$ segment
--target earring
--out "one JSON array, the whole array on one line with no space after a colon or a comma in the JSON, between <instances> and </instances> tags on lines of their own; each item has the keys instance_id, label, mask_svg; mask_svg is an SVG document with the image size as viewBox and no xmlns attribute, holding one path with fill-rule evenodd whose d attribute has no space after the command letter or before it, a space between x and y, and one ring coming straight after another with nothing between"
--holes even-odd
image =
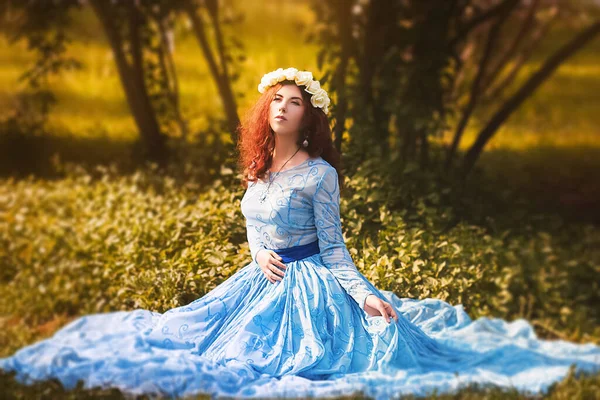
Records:
<instances>
[{"instance_id":1,"label":"earring","mask_svg":"<svg viewBox=\"0 0 600 400\"><path fill-rule=\"evenodd\" d=\"M307 139L309 138L306 135L305 138L302 144L302 146L306 148L307 146L308 148L308 144L309 144Z\"/></svg>"}]
</instances>

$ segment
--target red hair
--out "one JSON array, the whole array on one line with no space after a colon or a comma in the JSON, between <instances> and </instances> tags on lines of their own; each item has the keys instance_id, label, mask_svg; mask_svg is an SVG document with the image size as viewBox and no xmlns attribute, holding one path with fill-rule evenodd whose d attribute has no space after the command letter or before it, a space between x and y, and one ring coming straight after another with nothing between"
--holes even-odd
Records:
<instances>
[{"instance_id":1,"label":"red hair","mask_svg":"<svg viewBox=\"0 0 600 400\"><path fill-rule=\"evenodd\" d=\"M289 84L296 85L295 81L285 80L267 88L262 94L252 108L248 110L238 128L239 136L237 147L239 152L238 165L243 177L242 185L247 188L249 182L256 182L258 178L265 179L266 171L270 168L272 161L272 155L275 145L275 135L269 123L269 107L277 91L282 87ZM337 170L340 190L343 186L343 176L341 172L341 157L333 144L331 131L327 115L319 108L314 108L310 102L311 94L305 91L305 85L298 85L303 98L303 102L307 105L301 123L300 133L297 144L301 146L305 136L308 136L308 145L305 149L312 158L320 156Z\"/></svg>"}]
</instances>

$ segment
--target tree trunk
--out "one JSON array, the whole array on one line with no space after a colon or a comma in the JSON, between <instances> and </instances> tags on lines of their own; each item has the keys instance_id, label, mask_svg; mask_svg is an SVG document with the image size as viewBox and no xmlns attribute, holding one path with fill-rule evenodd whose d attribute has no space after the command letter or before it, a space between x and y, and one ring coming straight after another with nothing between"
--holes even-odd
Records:
<instances>
[{"instance_id":1,"label":"tree trunk","mask_svg":"<svg viewBox=\"0 0 600 400\"><path fill-rule=\"evenodd\" d=\"M198 6L192 2L187 3L186 12L190 18L196 38L198 41L209 67L209 70L216 84L223 103L228 125L233 142L237 143L237 131L240 121L238 116L236 103L228 73L227 65L218 16L218 4L214 1L207 1L206 7L211 17L216 34L217 45L217 49L221 64L221 69L217 64L215 57L209 44L205 32L204 21L198 13Z\"/></svg>"},{"instance_id":2,"label":"tree trunk","mask_svg":"<svg viewBox=\"0 0 600 400\"><path fill-rule=\"evenodd\" d=\"M179 83L175 63L172 56L173 48L172 50L168 36L168 27L166 17L161 15L157 19L157 23L159 31L160 40L159 59L168 87L168 98L172 105L176 121L179 126L181 134L181 141L186 144L188 136L188 126L187 122L181 113Z\"/></svg>"},{"instance_id":3,"label":"tree trunk","mask_svg":"<svg viewBox=\"0 0 600 400\"><path fill-rule=\"evenodd\" d=\"M339 62L336 69L333 81L338 99L336 107L336 122L334 128L334 144L337 151L341 154L342 150L342 136L345 129L345 123L348 106L346 87L346 79L347 69L351 53L352 38L351 15L351 11L352 1L345 0L337 2L337 13L340 30L341 53Z\"/></svg>"},{"instance_id":4,"label":"tree trunk","mask_svg":"<svg viewBox=\"0 0 600 400\"><path fill-rule=\"evenodd\" d=\"M136 15L137 10L129 10L131 19L129 28L130 33L133 64L129 64L124 49L124 41L114 21L114 15L111 11L111 5L101 0L90 0L91 4L102 25L113 52L120 80L125 93L127 102L147 152L148 157L162 165L167 161L168 155L165 139L161 132L156 116L148 95L144 81L143 61L141 57L141 50L139 38L139 15Z\"/></svg>"}]
</instances>

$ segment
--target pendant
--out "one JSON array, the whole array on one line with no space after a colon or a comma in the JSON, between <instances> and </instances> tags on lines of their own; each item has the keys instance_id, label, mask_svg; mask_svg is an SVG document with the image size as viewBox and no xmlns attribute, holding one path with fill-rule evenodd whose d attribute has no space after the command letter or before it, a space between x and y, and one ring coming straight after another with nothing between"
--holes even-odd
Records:
<instances>
[{"instance_id":1,"label":"pendant","mask_svg":"<svg viewBox=\"0 0 600 400\"><path fill-rule=\"evenodd\" d=\"M263 190L259 197L259 202L263 204L266 199L268 194L268 190Z\"/></svg>"},{"instance_id":2,"label":"pendant","mask_svg":"<svg viewBox=\"0 0 600 400\"><path fill-rule=\"evenodd\" d=\"M271 175L269 172L269 184L261 193L259 197L259 201L261 204L264 203L267 197L271 183Z\"/></svg>"}]
</instances>

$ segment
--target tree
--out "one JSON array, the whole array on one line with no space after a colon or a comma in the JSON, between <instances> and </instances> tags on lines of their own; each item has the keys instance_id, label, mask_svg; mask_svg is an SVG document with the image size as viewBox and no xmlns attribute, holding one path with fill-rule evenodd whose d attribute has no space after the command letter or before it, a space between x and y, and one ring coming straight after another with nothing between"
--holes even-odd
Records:
<instances>
[{"instance_id":1,"label":"tree","mask_svg":"<svg viewBox=\"0 0 600 400\"><path fill-rule=\"evenodd\" d=\"M347 116L351 114L353 121L350 131L352 157L360 159L368 155L401 160L401 166L417 160L421 168L428 168L430 159L430 140L453 128L454 135L446 154L445 169L450 172L463 134L473 114L482 106L491 109L505 93L520 69L535 50L557 16L575 20L582 6L562 0L448 0L441 2L435 0L345 1L316 1L312 3L319 20L314 33L307 38L322 44L319 61L327 66L326 76L333 72L332 94L337 95L340 108L333 107L336 124L336 145L341 150L341 138ZM571 43L548 58L541 69L516 90L491 118L457 169L466 177L487 142L515 109L567 58L591 40L597 33L594 21L591 26L575 37ZM457 122L452 128L451 122L457 114Z\"/></svg>"},{"instance_id":2,"label":"tree","mask_svg":"<svg viewBox=\"0 0 600 400\"><path fill-rule=\"evenodd\" d=\"M221 22L219 11L219 2L216 0L204 0L201 5L194 1L189 1L185 3L185 12L192 22L193 30L208 64L211 75L215 82L223 103L229 129L231 133L233 143L237 142L237 129L240 122L237 110L236 100L232 88L232 81L240 77L237 74L232 77L229 70L232 58L228 51L228 46L226 46L221 26ZM218 57L219 63L217 63L217 58L214 54L206 35L207 28L201 13L203 10L208 13L216 39L216 52ZM232 38L233 46L241 47L241 43Z\"/></svg>"},{"instance_id":3,"label":"tree","mask_svg":"<svg viewBox=\"0 0 600 400\"><path fill-rule=\"evenodd\" d=\"M546 60L544 64L535 72L529 78L506 102L494 115L483 129L479 133L476 140L467 152L464 158L462 170L462 174L465 176L470 172L486 144L502 124L518 106L524 102L560 65L600 33L600 22L595 22L578 34Z\"/></svg>"},{"instance_id":4,"label":"tree","mask_svg":"<svg viewBox=\"0 0 600 400\"><path fill-rule=\"evenodd\" d=\"M241 43L232 37L230 45L222 31L222 26L231 22L229 17L221 18L220 5L216 0L207 0L200 3L181 0L131 0L119 1L89 0L82 2L75 0L58 0L51 2L36 0L25 2L10 0L2 4L3 32L15 41L21 38L27 38L30 48L38 51L39 56L35 66L25 73L23 79L28 79L32 85L37 85L41 79L49 73L57 73L61 68L81 66L76 60L64 56L69 35L70 11L89 3L100 23L113 53L117 70L127 103L142 140L146 156L163 166L169 159L169 151L166 143L169 132L176 128L181 132L182 141L186 141L188 134L188 125L180 106L177 72L172 54L174 50L174 30L179 17L184 14L192 20L195 34L200 43L224 105L227 126L235 142L239 120L235 98L231 85L240 75L234 72L236 65L230 48L242 48ZM209 14L215 34L220 67L216 63L206 36L202 13L203 9ZM236 61L242 61L244 56L239 56Z\"/></svg>"},{"instance_id":5,"label":"tree","mask_svg":"<svg viewBox=\"0 0 600 400\"><path fill-rule=\"evenodd\" d=\"M165 138L160 129L159 125L145 81L146 65L144 58L144 45L148 39L147 34L147 27L148 21L137 2L129 1L119 3L100 0L90 0L91 5L102 26L113 52L119 76L127 102L140 134L144 140L149 158L164 164L168 158Z\"/></svg>"}]
</instances>

